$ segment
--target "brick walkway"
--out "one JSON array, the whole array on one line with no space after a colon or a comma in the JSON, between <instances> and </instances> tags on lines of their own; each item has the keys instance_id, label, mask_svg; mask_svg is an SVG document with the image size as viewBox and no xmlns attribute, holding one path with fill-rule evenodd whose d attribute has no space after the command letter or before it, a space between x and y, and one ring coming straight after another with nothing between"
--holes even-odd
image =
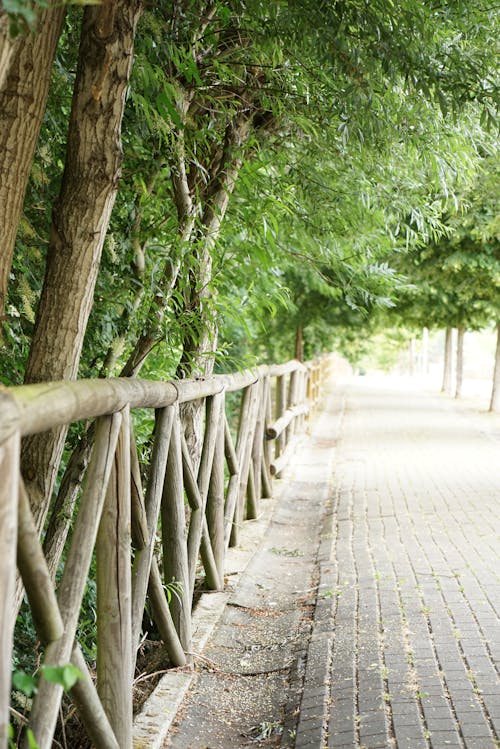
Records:
<instances>
[{"instance_id":1,"label":"brick walkway","mask_svg":"<svg viewBox=\"0 0 500 749\"><path fill-rule=\"evenodd\" d=\"M331 641L329 668L325 684L330 696L324 715L322 743L318 743L319 713L299 722L296 747L362 748L393 747L400 749L492 749L500 744L500 443L478 429L477 423L445 399L402 390L391 392L372 382L359 380L347 390L345 413L335 463L331 558L324 561L319 603L329 601L329 633L324 625L316 627L316 640ZM305 708L318 685L317 680L305 685Z\"/></svg>"},{"instance_id":2,"label":"brick walkway","mask_svg":"<svg viewBox=\"0 0 500 749\"><path fill-rule=\"evenodd\" d=\"M499 418L472 411L446 398L361 377L342 392L335 388L313 426L311 438L296 455L283 485L282 495L260 547L230 596L225 612L199 662L193 686L163 746L173 749L241 749L245 747L286 747L299 749L500 749L500 449Z\"/></svg>"}]
</instances>

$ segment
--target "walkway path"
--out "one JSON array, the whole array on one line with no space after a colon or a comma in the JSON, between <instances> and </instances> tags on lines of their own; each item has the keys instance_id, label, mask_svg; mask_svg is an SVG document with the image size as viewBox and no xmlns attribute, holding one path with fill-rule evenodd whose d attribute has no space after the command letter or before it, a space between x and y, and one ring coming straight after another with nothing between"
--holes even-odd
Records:
<instances>
[{"instance_id":1,"label":"walkway path","mask_svg":"<svg viewBox=\"0 0 500 749\"><path fill-rule=\"evenodd\" d=\"M280 508L258 554L242 580L209 647L199 679L167 744L175 749L229 749L252 746L283 746L301 748L492 749L500 744L500 442L481 428L489 416L471 418L446 399L404 389L392 390L362 377L347 389L344 402L336 393L316 424L311 443L294 465Z\"/></svg>"}]
</instances>

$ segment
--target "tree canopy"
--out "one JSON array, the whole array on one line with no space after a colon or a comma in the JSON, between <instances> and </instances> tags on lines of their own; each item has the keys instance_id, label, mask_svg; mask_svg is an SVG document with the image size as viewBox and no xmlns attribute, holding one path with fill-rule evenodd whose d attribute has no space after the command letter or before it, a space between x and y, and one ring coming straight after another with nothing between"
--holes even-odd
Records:
<instances>
[{"instance_id":1,"label":"tree canopy","mask_svg":"<svg viewBox=\"0 0 500 749\"><path fill-rule=\"evenodd\" d=\"M34 154L21 213L6 216L17 229L16 251L2 240L2 268L10 279L3 332L3 379L15 383L23 379L35 329L43 340L71 335L77 319L84 352L64 356L81 375L136 374L145 362L149 372L167 376L211 369L214 356L226 351L239 358L255 348L244 341L266 326L285 342L295 336L285 329L296 317L315 339L314 349L330 346L326 330L340 323L346 327L377 308L390 306L415 264L409 249L441 246L451 210L474 181L484 152L496 150L498 13L487 3L434 3L346 0L342 2L206 2L187 0L144 8L137 2L133 68L126 74L127 98L122 120L107 128L121 131L114 147L101 141L102 157L90 141L78 157L76 138L86 112L85 97L100 105L107 68L91 65L89 47L84 44L86 29L112 28L118 22L109 2L82 10L69 5L40 119ZM0 93L5 103L20 99L13 86L19 55L33 55L33 46L53 25L60 6L4 0L1 11L3 84ZM66 213L69 221L100 238L95 251L84 250L83 238L67 240L77 257L89 256L93 280L70 315L62 288L75 272L68 256L54 245L54 229ZM79 220L68 211L83 201L61 183L88 159L79 182L88 193L100 173L112 186L114 211L99 209ZM43 367L28 376L36 379L63 375L47 356ZM106 178L102 161L112 148L124 151ZM20 154L16 161L4 156L1 173L19 178ZM54 269L68 268L49 295L51 258ZM12 119L4 118L0 127L12 130Z\"/></svg>"}]
</instances>

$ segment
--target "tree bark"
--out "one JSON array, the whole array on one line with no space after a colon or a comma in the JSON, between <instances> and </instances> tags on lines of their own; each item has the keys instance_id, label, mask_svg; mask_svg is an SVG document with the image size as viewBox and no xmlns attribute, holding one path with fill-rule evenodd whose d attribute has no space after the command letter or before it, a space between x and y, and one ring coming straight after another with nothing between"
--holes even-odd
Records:
<instances>
[{"instance_id":1,"label":"tree bark","mask_svg":"<svg viewBox=\"0 0 500 749\"><path fill-rule=\"evenodd\" d=\"M304 360L303 334L303 329L301 324L298 324L296 329L295 344L295 357L298 361L303 362Z\"/></svg>"},{"instance_id":2,"label":"tree bark","mask_svg":"<svg viewBox=\"0 0 500 749\"><path fill-rule=\"evenodd\" d=\"M463 368L464 360L463 356L464 352L464 345L465 327L458 327L456 359L456 375L455 398L460 398L462 393L463 377Z\"/></svg>"},{"instance_id":3,"label":"tree bark","mask_svg":"<svg viewBox=\"0 0 500 749\"><path fill-rule=\"evenodd\" d=\"M102 249L118 187L122 159L121 125L133 55L133 48L136 26L142 10L142 0L108 0L100 5L87 7L84 12L78 64L69 129L66 160L60 193L54 207L45 278L26 373L26 383L73 378L77 375L83 340L91 308ZM25 445L22 464L32 507L39 528L43 523L67 432L64 428L29 438Z\"/></svg>"},{"instance_id":4,"label":"tree bark","mask_svg":"<svg viewBox=\"0 0 500 749\"><path fill-rule=\"evenodd\" d=\"M497 340L495 362L493 375L492 390L489 409L490 412L500 412L500 323L498 323L497 330Z\"/></svg>"},{"instance_id":5,"label":"tree bark","mask_svg":"<svg viewBox=\"0 0 500 749\"><path fill-rule=\"evenodd\" d=\"M425 376L429 374L428 355L429 332L427 327L424 327L422 331L421 356L421 374Z\"/></svg>"},{"instance_id":6,"label":"tree bark","mask_svg":"<svg viewBox=\"0 0 500 749\"><path fill-rule=\"evenodd\" d=\"M36 32L15 40L9 40L6 16L0 15L0 232L0 324L4 317L9 278L17 230L34 153L46 104L53 62L65 12L65 7L62 3L58 6L41 11Z\"/></svg>"},{"instance_id":7,"label":"tree bark","mask_svg":"<svg viewBox=\"0 0 500 749\"><path fill-rule=\"evenodd\" d=\"M183 351L176 375L181 378L194 374L208 377L212 374L218 335L217 326L210 307L212 267L213 261L212 253L242 164L242 150L249 137L254 109L246 108L233 119L226 129L222 155L215 174L208 187L201 223L202 229L196 253L196 264L189 289L184 302L184 309L189 311L196 317L198 324L186 333L183 343ZM194 401L182 405L181 411L186 437L193 465L197 468L201 454L201 429L203 418L203 403Z\"/></svg>"},{"instance_id":8,"label":"tree bark","mask_svg":"<svg viewBox=\"0 0 500 749\"><path fill-rule=\"evenodd\" d=\"M10 66L11 57L18 40L11 38L9 31L9 18L5 10L0 10L0 91L2 88Z\"/></svg>"},{"instance_id":9,"label":"tree bark","mask_svg":"<svg viewBox=\"0 0 500 749\"><path fill-rule=\"evenodd\" d=\"M452 328L448 327L445 334L444 358L443 375L443 379L441 392L451 393L452 383Z\"/></svg>"}]
</instances>

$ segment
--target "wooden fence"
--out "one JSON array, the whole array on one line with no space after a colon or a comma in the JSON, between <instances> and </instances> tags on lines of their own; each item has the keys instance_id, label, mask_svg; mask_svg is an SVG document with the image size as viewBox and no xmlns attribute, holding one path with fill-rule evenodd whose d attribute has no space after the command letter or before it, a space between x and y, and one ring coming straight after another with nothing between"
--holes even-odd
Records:
<instances>
[{"instance_id":1,"label":"wooden fence","mask_svg":"<svg viewBox=\"0 0 500 749\"><path fill-rule=\"evenodd\" d=\"M16 566L20 575L44 651L43 664L60 667L72 662L83 674L69 693L92 743L99 749L129 749L132 745L132 684L146 598L172 666L183 666L189 661L194 580L203 573L206 589L223 589L225 550L236 543L243 520L258 517L260 497L271 497L272 477L281 474L311 409L316 405L329 362L328 357L304 365L296 361L231 375L218 375L209 379L166 382L126 379L49 383L0 390L0 748L7 747L12 663L12 644L15 614ZM95 418L84 480L73 520L71 538L66 545L64 569L56 590L19 471L21 437L64 425ZM61 703L63 687L41 678L29 715L29 723L40 749L51 748ZM80 608L94 552L96 559L97 607L96 639L97 645L96 684L91 676L76 637ZM200 465L194 467L185 438L180 412L184 403L200 399L206 404ZM140 465L131 415L134 408L156 409L148 469ZM239 405L238 425L230 427L224 401L230 392L232 409ZM167 599L164 586L175 580L179 594Z\"/></svg>"}]
</instances>

